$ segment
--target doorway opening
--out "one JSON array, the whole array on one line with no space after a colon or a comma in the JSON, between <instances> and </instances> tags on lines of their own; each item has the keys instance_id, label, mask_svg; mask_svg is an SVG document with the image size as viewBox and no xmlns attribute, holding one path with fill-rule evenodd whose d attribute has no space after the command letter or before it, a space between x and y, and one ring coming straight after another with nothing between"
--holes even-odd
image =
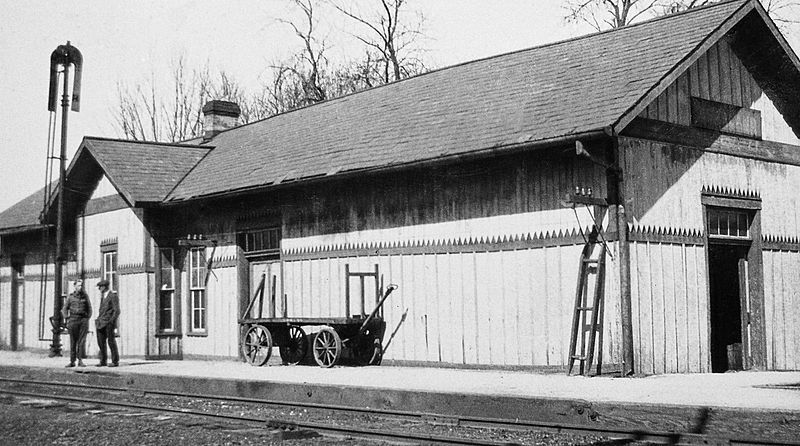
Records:
<instances>
[{"instance_id":1,"label":"doorway opening","mask_svg":"<svg viewBox=\"0 0 800 446\"><path fill-rule=\"evenodd\" d=\"M715 244L709 245L710 324L710 340L711 372L720 373L732 370L742 370L746 368L748 347L747 338L748 313L747 302L747 257L749 246L738 244Z\"/></svg>"}]
</instances>

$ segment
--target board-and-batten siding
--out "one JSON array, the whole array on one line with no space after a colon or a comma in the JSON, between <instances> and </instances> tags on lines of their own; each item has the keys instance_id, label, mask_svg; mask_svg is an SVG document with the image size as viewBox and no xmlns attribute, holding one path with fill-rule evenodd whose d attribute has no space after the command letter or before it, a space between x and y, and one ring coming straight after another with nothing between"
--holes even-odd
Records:
<instances>
[{"instance_id":1,"label":"board-and-batten siding","mask_svg":"<svg viewBox=\"0 0 800 446\"><path fill-rule=\"evenodd\" d=\"M237 269L233 267L214 268L208 279L206 290L207 318L207 334L199 336L190 333L191 301L187 270L183 271L181 275L183 293L182 300L183 309L181 322L184 335L182 342L183 353L184 357L188 356L207 357L236 357L238 353L238 313L239 309L238 294ZM211 250L207 249L206 256L210 255ZM218 248L215 257L221 252Z\"/></svg>"},{"instance_id":2,"label":"board-and-batten siding","mask_svg":"<svg viewBox=\"0 0 800 446\"><path fill-rule=\"evenodd\" d=\"M771 101L761 89L736 55L727 39L722 39L704 54L684 73L641 113L640 117L674 123L688 126L692 124L691 107L691 96L703 99L761 111L763 139L797 145L800 141Z\"/></svg>"},{"instance_id":3,"label":"board-and-batten siding","mask_svg":"<svg viewBox=\"0 0 800 446\"><path fill-rule=\"evenodd\" d=\"M11 291L11 268L7 266L2 266L0 269L0 346L7 348L10 344L10 329Z\"/></svg>"},{"instance_id":4,"label":"board-and-batten siding","mask_svg":"<svg viewBox=\"0 0 800 446\"><path fill-rule=\"evenodd\" d=\"M625 156L626 196L634 198L626 210L635 226L675 228L704 231L704 220L701 192L704 187L753 192L757 193L762 200L761 225L763 235L792 238L800 235L800 197L795 192L800 190L800 167L731 156L673 144L623 137L620 144Z\"/></svg>"},{"instance_id":5,"label":"board-and-batten siding","mask_svg":"<svg viewBox=\"0 0 800 446\"><path fill-rule=\"evenodd\" d=\"M701 193L704 187L756 193L762 199L761 224L763 235L792 239L800 235L800 201L794 191L800 190L800 167L730 156L677 145L623 137L621 144L625 160L627 196L634 197L627 209L635 229L650 227L690 230L700 233L704 232ZM705 251L702 246L634 242L631 247L632 297L635 342L638 347L637 368L645 373L683 372L686 367L682 361L688 357L688 371L708 371L708 299ZM793 296L800 295L800 281L793 278L797 275L796 253L764 250L764 277L768 362L769 369L797 368L796 357L798 338L795 321L798 316ZM685 331L680 324L681 319L685 314Z\"/></svg>"},{"instance_id":6,"label":"board-and-batten siding","mask_svg":"<svg viewBox=\"0 0 800 446\"><path fill-rule=\"evenodd\" d=\"M784 250L771 250L763 252L764 271L767 348L767 368L778 370L800 370L800 279L798 275L800 271L800 252Z\"/></svg>"},{"instance_id":7,"label":"board-and-batten siding","mask_svg":"<svg viewBox=\"0 0 800 446\"><path fill-rule=\"evenodd\" d=\"M101 244L110 240L116 240L117 246L117 268L129 265L141 265L144 260L144 228L142 222L130 208L125 208L119 210L78 218L78 256L79 262L83 259L84 269L100 271L102 264Z\"/></svg>"},{"instance_id":8,"label":"board-and-batten siding","mask_svg":"<svg viewBox=\"0 0 800 446\"><path fill-rule=\"evenodd\" d=\"M377 263L386 286L391 283L401 285L386 303L384 316L387 323L385 358L392 360L511 366L566 366L581 244L488 252L431 253L309 259L284 262L284 276L289 316L327 317L344 315L345 265L349 265L351 271L372 271ZM619 354L618 293L615 278L618 273L615 262L610 261L606 277L607 299L605 313L604 363L618 362ZM350 315L360 313L360 290L358 280L352 278ZM366 281L366 313L374 306L374 286Z\"/></svg>"},{"instance_id":9,"label":"board-and-batten siding","mask_svg":"<svg viewBox=\"0 0 800 446\"><path fill-rule=\"evenodd\" d=\"M633 242L630 247L631 257L631 284L633 327L636 371L646 374L709 372L708 345L708 300L706 279L704 246L697 245L648 242Z\"/></svg>"}]
</instances>

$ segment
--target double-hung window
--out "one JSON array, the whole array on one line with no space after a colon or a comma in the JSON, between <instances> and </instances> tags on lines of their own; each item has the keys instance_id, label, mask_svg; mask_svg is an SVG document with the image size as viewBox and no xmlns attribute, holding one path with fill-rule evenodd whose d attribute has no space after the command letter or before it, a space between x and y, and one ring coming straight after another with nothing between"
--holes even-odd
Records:
<instances>
[{"instance_id":1,"label":"double-hung window","mask_svg":"<svg viewBox=\"0 0 800 446\"><path fill-rule=\"evenodd\" d=\"M118 290L117 273L117 250L111 251L103 251L103 261L102 278L108 281L110 290L115 292Z\"/></svg>"},{"instance_id":2,"label":"double-hung window","mask_svg":"<svg viewBox=\"0 0 800 446\"><path fill-rule=\"evenodd\" d=\"M165 248L160 250L160 270L159 315L159 329L163 332L172 332L176 330L176 310L175 305L176 285L176 277L174 265L174 250L171 248Z\"/></svg>"},{"instance_id":3,"label":"double-hung window","mask_svg":"<svg viewBox=\"0 0 800 446\"><path fill-rule=\"evenodd\" d=\"M192 332L205 332L207 329L207 310L206 293L205 284L206 270L205 247L192 247L189 252L189 278L190 300L190 327Z\"/></svg>"}]
</instances>

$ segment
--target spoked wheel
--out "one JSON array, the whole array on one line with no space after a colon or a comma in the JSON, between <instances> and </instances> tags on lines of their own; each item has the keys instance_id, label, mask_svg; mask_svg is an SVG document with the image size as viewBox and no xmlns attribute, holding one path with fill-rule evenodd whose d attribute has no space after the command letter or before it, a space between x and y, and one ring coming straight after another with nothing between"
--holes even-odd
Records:
<instances>
[{"instance_id":1,"label":"spoked wheel","mask_svg":"<svg viewBox=\"0 0 800 446\"><path fill-rule=\"evenodd\" d=\"M336 331L329 327L324 327L314 336L313 347L314 358L318 365L325 368L330 368L337 362L341 354L342 348L342 342L340 337Z\"/></svg>"},{"instance_id":2,"label":"spoked wheel","mask_svg":"<svg viewBox=\"0 0 800 446\"><path fill-rule=\"evenodd\" d=\"M308 344L306 338L306 334L302 328L294 326L289 327L286 344L279 347L279 352L284 364L288 364L295 365L302 361L306 355L308 350Z\"/></svg>"},{"instance_id":3,"label":"spoked wheel","mask_svg":"<svg viewBox=\"0 0 800 446\"><path fill-rule=\"evenodd\" d=\"M242 352L247 362L254 366L262 366L268 361L271 355L273 346L271 334L267 328L261 325L252 325L247 331L242 342Z\"/></svg>"}]
</instances>

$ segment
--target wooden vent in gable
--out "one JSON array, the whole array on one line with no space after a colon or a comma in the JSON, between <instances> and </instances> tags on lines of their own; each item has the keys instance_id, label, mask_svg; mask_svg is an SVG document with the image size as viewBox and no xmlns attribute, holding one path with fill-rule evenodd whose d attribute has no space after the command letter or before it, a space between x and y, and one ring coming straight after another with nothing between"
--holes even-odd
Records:
<instances>
[{"instance_id":1,"label":"wooden vent in gable","mask_svg":"<svg viewBox=\"0 0 800 446\"><path fill-rule=\"evenodd\" d=\"M716 131L759 139L762 139L762 123L760 111L720 102L712 101L691 96L691 109L692 125L698 127Z\"/></svg>"}]
</instances>

